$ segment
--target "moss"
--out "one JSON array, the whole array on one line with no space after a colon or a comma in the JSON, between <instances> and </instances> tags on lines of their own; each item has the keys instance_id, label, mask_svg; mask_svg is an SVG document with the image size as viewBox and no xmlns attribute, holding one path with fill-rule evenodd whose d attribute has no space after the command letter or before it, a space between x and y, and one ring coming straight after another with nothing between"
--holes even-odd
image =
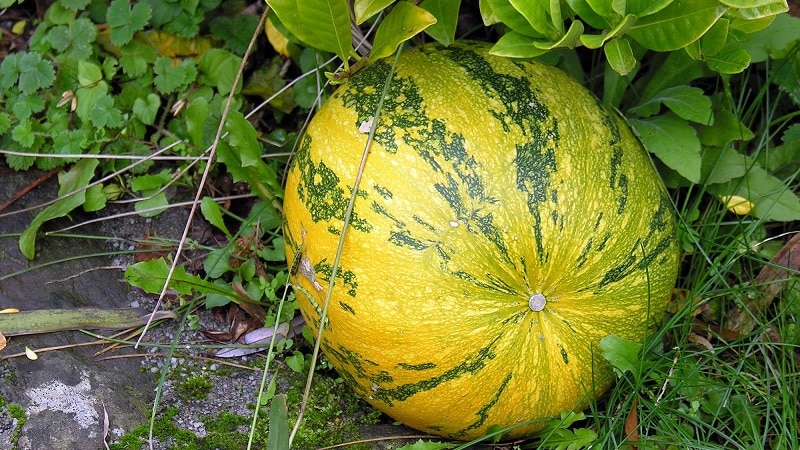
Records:
<instances>
[{"instance_id":1,"label":"moss","mask_svg":"<svg viewBox=\"0 0 800 450\"><path fill-rule=\"evenodd\" d=\"M202 400L207 398L213 387L213 384L210 379L209 375L203 373L191 375L181 381L176 382L176 388L179 394L186 399L191 400Z\"/></svg>"},{"instance_id":2,"label":"moss","mask_svg":"<svg viewBox=\"0 0 800 450\"><path fill-rule=\"evenodd\" d=\"M11 432L9 442L10 446L9 448L14 449L18 448L18 442L21 431L26 422L26 417L25 410L19 405L12 403L8 403L4 398L0 397L0 415L4 415L6 414L11 418L16 420L15 426L13 432Z\"/></svg>"},{"instance_id":3,"label":"moss","mask_svg":"<svg viewBox=\"0 0 800 450\"><path fill-rule=\"evenodd\" d=\"M360 440L359 428L379 422L380 413L361 400L341 378L332 378L319 372L315 377L302 424L293 442L293 449L312 449ZM207 434L202 437L196 436L194 432L182 429L175 424L174 419L180 410L176 406L163 411L154 422L153 440L166 444L168 448L238 450L247 446L252 417L245 417L225 412L197 419L203 422ZM293 425L297 417L305 386L305 375L293 373L285 374L287 379L281 383L286 394L290 410L289 427ZM124 436L117 443L109 445L112 450L140 450L147 441L149 432L149 423L144 423ZM207 375L194 374L175 385L187 397L201 396L210 382ZM267 449L269 423L269 408L262 408L259 414L252 449ZM370 450L370 446L365 443L347 447L351 450Z\"/></svg>"},{"instance_id":4,"label":"moss","mask_svg":"<svg viewBox=\"0 0 800 450\"><path fill-rule=\"evenodd\" d=\"M293 448L303 449L318 448L360 440L359 427L378 423L381 413L368 405L340 378L332 378L318 372L314 379L302 423L293 441ZM305 387L306 375L292 374L288 380L287 403L289 407L289 425L293 425L296 420ZM259 420L260 425L258 429L266 435L269 425L266 415ZM349 445L348 450L370 450L370 446L366 444Z\"/></svg>"}]
</instances>

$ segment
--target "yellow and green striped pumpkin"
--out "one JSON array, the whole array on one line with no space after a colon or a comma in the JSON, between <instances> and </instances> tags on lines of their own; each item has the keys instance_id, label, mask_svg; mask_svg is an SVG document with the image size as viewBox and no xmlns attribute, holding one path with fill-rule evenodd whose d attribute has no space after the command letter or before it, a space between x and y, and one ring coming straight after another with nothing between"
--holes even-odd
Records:
<instances>
[{"instance_id":1,"label":"yellow and green striped pumpkin","mask_svg":"<svg viewBox=\"0 0 800 450\"><path fill-rule=\"evenodd\" d=\"M599 341L610 334L640 342L662 313L676 279L679 253L671 204L646 153L622 120L566 74L549 66L488 55L486 43L462 42L450 46L424 45L402 53L385 96L355 202L327 314L321 348L343 378L370 403L398 421L423 431L458 439L471 439L485 434L489 428L521 425L506 436L523 436L542 428L544 418L587 406L590 400L602 394L614 380L610 365L599 355ZM333 94L311 121L288 174L284 207L287 256L293 267L292 282L306 322L317 333L347 208L376 109L392 69L392 60L374 62L358 72Z\"/></svg>"}]
</instances>

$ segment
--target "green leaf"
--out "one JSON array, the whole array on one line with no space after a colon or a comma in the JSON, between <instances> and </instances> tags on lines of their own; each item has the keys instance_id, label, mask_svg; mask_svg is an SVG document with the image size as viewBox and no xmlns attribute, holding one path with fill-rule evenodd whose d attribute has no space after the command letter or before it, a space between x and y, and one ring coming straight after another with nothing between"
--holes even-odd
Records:
<instances>
[{"instance_id":1,"label":"green leaf","mask_svg":"<svg viewBox=\"0 0 800 450\"><path fill-rule=\"evenodd\" d=\"M214 201L214 199L210 197L204 197L201 202L201 211L205 219L212 225L220 230L230 239L232 236L224 222L221 209L218 203Z\"/></svg>"},{"instance_id":2,"label":"green leaf","mask_svg":"<svg viewBox=\"0 0 800 450\"><path fill-rule=\"evenodd\" d=\"M501 22L512 30L520 34L531 37L540 39L547 38L535 30L528 21L512 4L509 0L487 0L489 6L494 14Z\"/></svg>"},{"instance_id":3,"label":"green leaf","mask_svg":"<svg viewBox=\"0 0 800 450\"><path fill-rule=\"evenodd\" d=\"M392 55L401 43L411 38L435 23L436 19L431 13L409 2L401 1L395 5L378 27L376 32L370 57L371 60L377 60Z\"/></svg>"},{"instance_id":4,"label":"green leaf","mask_svg":"<svg viewBox=\"0 0 800 450\"><path fill-rule=\"evenodd\" d=\"M125 272L125 277L130 285L138 287L149 294L158 294L162 291L171 266L162 258L152 260L136 263L128 267ZM232 300L240 300L229 284L220 286L203 279L196 275L187 274L184 267L179 265L175 269L168 287L184 295L190 295L193 290L205 295L214 294L224 296Z\"/></svg>"},{"instance_id":5,"label":"green leaf","mask_svg":"<svg viewBox=\"0 0 800 450\"><path fill-rule=\"evenodd\" d=\"M597 440L598 436L596 432L590 429L584 428L578 428L573 430L563 429L557 429L541 443L544 448L560 450L576 450L590 447Z\"/></svg>"},{"instance_id":6,"label":"green leaf","mask_svg":"<svg viewBox=\"0 0 800 450\"><path fill-rule=\"evenodd\" d=\"M270 407L269 434L267 446L267 450L289 450L290 429L288 419L287 398L285 394L278 394L273 397Z\"/></svg>"},{"instance_id":7,"label":"green leaf","mask_svg":"<svg viewBox=\"0 0 800 450\"><path fill-rule=\"evenodd\" d=\"M751 56L751 62L755 63L764 61L772 55L782 51L789 46L800 39L800 18L790 16L785 14L776 17L772 24L765 29L750 35L748 39L742 42L742 46L746 49Z\"/></svg>"},{"instance_id":8,"label":"green leaf","mask_svg":"<svg viewBox=\"0 0 800 450\"><path fill-rule=\"evenodd\" d=\"M205 148L207 146L203 139L204 124L209 112L209 106L207 100L203 97L200 97L190 102L189 106L183 111L183 116L186 121L186 128L189 135L191 144L199 148Z\"/></svg>"},{"instance_id":9,"label":"green leaf","mask_svg":"<svg viewBox=\"0 0 800 450\"><path fill-rule=\"evenodd\" d=\"M392 4L394 0L355 0L353 4L353 8L356 24L360 25L367 20L385 9Z\"/></svg>"},{"instance_id":10,"label":"green leaf","mask_svg":"<svg viewBox=\"0 0 800 450\"><path fill-rule=\"evenodd\" d=\"M345 64L345 68L349 67L347 62L349 57L354 55L351 38L350 17L347 0L268 0L268 3L285 27L295 36L307 45L336 54Z\"/></svg>"},{"instance_id":11,"label":"green leaf","mask_svg":"<svg viewBox=\"0 0 800 450\"><path fill-rule=\"evenodd\" d=\"M219 17L211 22L211 31L214 37L226 44L224 45L237 55L241 57L245 53L253 34L258 26L259 20L258 15L242 14L232 17Z\"/></svg>"},{"instance_id":12,"label":"green leaf","mask_svg":"<svg viewBox=\"0 0 800 450\"><path fill-rule=\"evenodd\" d=\"M758 164L773 173L783 170L787 170L791 172L795 171L800 164L800 124L796 124L788 128L782 139L783 144L774 148L761 150L756 158Z\"/></svg>"},{"instance_id":13,"label":"green leaf","mask_svg":"<svg viewBox=\"0 0 800 450\"><path fill-rule=\"evenodd\" d=\"M743 48L735 46L731 46L721 51L717 54L706 58L707 66L716 72L723 74L734 74L742 72L749 66L751 59L750 54Z\"/></svg>"},{"instance_id":14,"label":"green leaf","mask_svg":"<svg viewBox=\"0 0 800 450\"><path fill-rule=\"evenodd\" d=\"M621 15L625 14L642 17L658 12L665 8L674 1L672 0L628 0L625 2L625 11Z\"/></svg>"},{"instance_id":15,"label":"green leaf","mask_svg":"<svg viewBox=\"0 0 800 450\"><path fill-rule=\"evenodd\" d=\"M624 34L632 25L636 23L636 16L631 15L627 15L609 31L599 34L594 35L586 34L581 35L580 38L581 43L588 48L593 49L599 48L608 41Z\"/></svg>"},{"instance_id":16,"label":"green leaf","mask_svg":"<svg viewBox=\"0 0 800 450\"><path fill-rule=\"evenodd\" d=\"M682 85L665 89L643 103L630 109L629 112L639 114L645 117L658 113L658 105L663 104L680 117L684 119L706 125L713 124L713 118L710 98L704 95L702 89Z\"/></svg>"},{"instance_id":17,"label":"green leaf","mask_svg":"<svg viewBox=\"0 0 800 450\"><path fill-rule=\"evenodd\" d=\"M28 118L24 119L15 126L12 131L12 139L22 147L27 149L33 146L35 139L32 122Z\"/></svg>"},{"instance_id":18,"label":"green leaf","mask_svg":"<svg viewBox=\"0 0 800 450\"><path fill-rule=\"evenodd\" d=\"M537 0L509 0L510 3L518 13L522 15L530 26L536 31L536 33L549 40L558 40L560 33L551 23L549 11L549 2ZM563 30L563 21L560 25Z\"/></svg>"},{"instance_id":19,"label":"green leaf","mask_svg":"<svg viewBox=\"0 0 800 450\"><path fill-rule=\"evenodd\" d=\"M65 129L63 131L56 133L53 137L53 147L54 153L62 155L80 155L89 144L88 139L88 131L84 129L71 130ZM73 162L77 160L69 159L68 160L64 160L64 162Z\"/></svg>"},{"instance_id":20,"label":"green leaf","mask_svg":"<svg viewBox=\"0 0 800 450\"><path fill-rule=\"evenodd\" d=\"M723 49L728 37L729 22L726 18L721 18L698 40L686 47L686 51L695 59L702 60L717 54Z\"/></svg>"},{"instance_id":21,"label":"green leaf","mask_svg":"<svg viewBox=\"0 0 800 450\"><path fill-rule=\"evenodd\" d=\"M138 214L139 216L148 218L157 216L163 212L169 207L169 203L164 192L158 192L147 196L146 198L137 201L134 205L134 209Z\"/></svg>"},{"instance_id":22,"label":"green leaf","mask_svg":"<svg viewBox=\"0 0 800 450\"><path fill-rule=\"evenodd\" d=\"M606 30L612 27L612 23L609 19L609 17L599 14L592 8L586 0L566 0L567 3L573 11L575 11L582 20L598 30Z\"/></svg>"},{"instance_id":23,"label":"green leaf","mask_svg":"<svg viewBox=\"0 0 800 450\"><path fill-rule=\"evenodd\" d=\"M78 60L82 60L88 58L92 53L92 49L91 44L96 40L97 28L88 18L80 18L73 21L68 25L57 25L47 32L47 39L51 46L58 51L63 52L69 48L68 57Z\"/></svg>"},{"instance_id":24,"label":"green leaf","mask_svg":"<svg viewBox=\"0 0 800 450\"><path fill-rule=\"evenodd\" d=\"M634 129L647 150L655 155L666 165L691 182L700 183L702 161L700 152L701 146L695 130L685 120L670 114L653 117L645 120L630 120L630 124Z\"/></svg>"},{"instance_id":25,"label":"green leaf","mask_svg":"<svg viewBox=\"0 0 800 450\"><path fill-rule=\"evenodd\" d=\"M582 37L584 29L582 21L573 21L570 26L567 32L556 41L552 42L548 41L544 42L540 40L534 40L533 43L536 47L548 50L559 48L567 48L571 49L579 45L581 35Z\"/></svg>"},{"instance_id":26,"label":"green leaf","mask_svg":"<svg viewBox=\"0 0 800 450\"><path fill-rule=\"evenodd\" d=\"M148 4L143 2L137 3L131 9L130 0L113 0L110 5L107 11L106 19L111 29L110 34L110 38L112 43L117 46L122 46L131 41L135 32L142 30L148 22L150 18L152 10Z\"/></svg>"},{"instance_id":27,"label":"green leaf","mask_svg":"<svg viewBox=\"0 0 800 450\"><path fill-rule=\"evenodd\" d=\"M166 57L159 57L156 61L154 67L154 72L156 75L154 82L156 89L165 94L176 92L193 81L196 77L197 73L193 60L189 59L184 60L177 66L173 65L173 59Z\"/></svg>"},{"instance_id":28,"label":"green leaf","mask_svg":"<svg viewBox=\"0 0 800 450\"><path fill-rule=\"evenodd\" d=\"M657 13L641 18L627 31L628 35L644 47L652 50L665 52L680 49L700 38L725 12L727 8L720 5L717 0L677 0Z\"/></svg>"},{"instance_id":29,"label":"green leaf","mask_svg":"<svg viewBox=\"0 0 800 450\"><path fill-rule=\"evenodd\" d=\"M40 89L51 86L55 79L55 73L53 68L49 61L44 61L38 53L25 53L18 59L19 84L19 88L22 93L31 94Z\"/></svg>"},{"instance_id":30,"label":"green leaf","mask_svg":"<svg viewBox=\"0 0 800 450\"><path fill-rule=\"evenodd\" d=\"M619 378L627 372L631 372L638 378L640 362L639 355L642 345L633 341L613 335L609 335L601 339L600 344L600 353L610 364Z\"/></svg>"},{"instance_id":31,"label":"green leaf","mask_svg":"<svg viewBox=\"0 0 800 450\"><path fill-rule=\"evenodd\" d=\"M232 245L227 245L210 251L204 261L204 271L209 278L215 279L220 277L227 272L232 270L230 264L230 260L234 249Z\"/></svg>"},{"instance_id":32,"label":"green leaf","mask_svg":"<svg viewBox=\"0 0 800 450\"><path fill-rule=\"evenodd\" d=\"M89 212L99 211L105 207L107 199L103 190L103 186L99 183L88 188L86 191L85 201L83 205L84 211Z\"/></svg>"},{"instance_id":33,"label":"green leaf","mask_svg":"<svg viewBox=\"0 0 800 450\"><path fill-rule=\"evenodd\" d=\"M156 52L154 48L136 40L133 40L120 49L121 54L119 61L123 71L127 75L133 78L138 77L147 73L150 65L154 63L156 59Z\"/></svg>"},{"instance_id":34,"label":"green leaf","mask_svg":"<svg viewBox=\"0 0 800 450\"><path fill-rule=\"evenodd\" d=\"M103 74L100 66L91 62L85 61L78 61L78 82L81 87L90 87L103 79Z\"/></svg>"},{"instance_id":35,"label":"green leaf","mask_svg":"<svg viewBox=\"0 0 800 450\"><path fill-rule=\"evenodd\" d=\"M444 45L450 45L454 40L458 19L459 7L462 0L424 0L419 6L428 11L435 17L436 22L424 31L438 42Z\"/></svg>"},{"instance_id":36,"label":"green leaf","mask_svg":"<svg viewBox=\"0 0 800 450\"><path fill-rule=\"evenodd\" d=\"M161 101L161 97L152 93L147 95L146 99L140 98L135 99L132 107L132 111L135 117L143 123L147 125L152 125L154 124Z\"/></svg>"},{"instance_id":37,"label":"green leaf","mask_svg":"<svg viewBox=\"0 0 800 450\"><path fill-rule=\"evenodd\" d=\"M702 174L703 183L707 185L714 184L725 183L733 179L744 176L753 164L752 160L739 153L731 147L718 148L714 147L710 147L703 150L703 161Z\"/></svg>"},{"instance_id":38,"label":"green leaf","mask_svg":"<svg viewBox=\"0 0 800 450\"><path fill-rule=\"evenodd\" d=\"M420 439L414 443L410 443L398 448L397 450L440 450L451 449L455 447L455 445L449 443L433 441L430 440L426 441Z\"/></svg>"},{"instance_id":39,"label":"green leaf","mask_svg":"<svg viewBox=\"0 0 800 450\"><path fill-rule=\"evenodd\" d=\"M800 83L797 82L800 80L800 52L796 52L792 57L778 63L772 64L770 66L772 78L772 83L778 86L781 91L787 94L796 105L800 105Z\"/></svg>"},{"instance_id":40,"label":"green leaf","mask_svg":"<svg viewBox=\"0 0 800 450\"><path fill-rule=\"evenodd\" d=\"M720 0L720 3L729 6L733 8L753 8L779 3L786 4L786 1L766 0Z\"/></svg>"},{"instance_id":41,"label":"green leaf","mask_svg":"<svg viewBox=\"0 0 800 450\"><path fill-rule=\"evenodd\" d=\"M719 196L737 195L744 198L754 205L749 214L767 221L781 221L786 222L800 220L800 199L785 183L759 166L753 165L744 177L734 179L727 183L708 186L709 191Z\"/></svg>"},{"instance_id":42,"label":"green leaf","mask_svg":"<svg viewBox=\"0 0 800 450\"><path fill-rule=\"evenodd\" d=\"M92 0L61 0L60 3L66 8L76 12L85 8Z\"/></svg>"},{"instance_id":43,"label":"green leaf","mask_svg":"<svg viewBox=\"0 0 800 450\"><path fill-rule=\"evenodd\" d=\"M530 58L542 55L548 51L533 45L533 38L514 31L509 31L501 37L495 45L491 48L490 53L494 55L516 58Z\"/></svg>"},{"instance_id":44,"label":"green leaf","mask_svg":"<svg viewBox=\"0 0 800 450\"><path fill-rule=\"evenodd\" d=\"M262 152L261 147L257 140L255 131L250 123L246 120L242 114L236 111L231 111L226 122L226 128L229 133L228 141L222 141L218 147L218 158L227 168L236 181L247 181L253 193L269 203L276 197L283 197L283 192L275 170L264 162L261 158Z\"/></svg>"},{"instance_id":45,"label":"green leaf","mask_svg":"<svg viewBox=\"0 0 800 450\"><path fill-rule=\"evenodd\" d=\"M754 137L754 134L741 122L736 118L732 112L726 109L719 109L714 112L715 117L714 126L702 126L698 127L698 135L702 144L708 146L722 147L734 141L748 141Z\"/></svg>"},{"instance_id":46,"label":"green leaf","mask_svg":"<svg viewBox=\"0 0 800 450\"><path fill-rule=\"evenodd\" d=\"M94 106L99 99L107 96L108 86L104 80L91 87L78 89L76 93L77 101L77 106L76 113L81 120L85 122L89 122Z\"/></svg>"},{"instance_id":47,"label":"green leaf","mask_svg":"<svg viewBox=\"0 0 800 450\"><path fill-rule=\"evenodd\" d=\"M6 133L10 128L10 123L11 123L9 114L5 112L0 112L0 135L2 135Z\"/></svg>"},{"instance_id":48,"label":"green leaf","mask_svg":"<svg viewBox=\"0 0 800 450\"><path fill-rule=\"evenodd\" d=\"M198 67L202 75L200 81L207 85L216 87L219 93L223 95L227 95L233 87L239 67L241 66L242 58L234 54L223 49L210 49L203 53L198 63ZM237 93L241 88L241 83L237 88Z\"/></svg>"},{"instance_id":49,"label":"green leaf","mask_svg":"<svg viewBox=\"0 0 800 450\"><path fill-rule=\"evenodd\" d=\"M604 53L611 67L620 75L627 75L634 68L636 61L629 42L623 37L622 37L609 41L604 47Z\"/></svg>"},{"instance_id":50,"label":"green leaf","mask_svg":"<svg viewBox=\"0 0 800 450\"><path fill-rule=\"evenodd\" d=\"M39 95L29 95L21 92L16 98L16 99L11 105L11 110L16 118L20 120L25 120L29 118L34 114L42 111L45 107L44 100Z\"/></svg>"},{"instance_id":51,"label":"green leaf","mask_svg":"<svg viewBox=\"0 0 800 450\"><path fill-rule=\"evenodd\" d=\"M136 192L147 193L145 192L159 190L169 182L171 178L170 172L167 168L156 174L149 174L138 176L131 181L131 189Z\"/></svg>"},{"instance_id":52,"label":"green leaf","mask_svg":"<svg viewBox=\"0 0 800 450\"><path fill-rule=\"evenodd\" d=\"M89 112L89 118L93 125L98 128L118 128L122 126L123 122L122 114L120 110L114 107L114 98L108 94L96 99Z\"/></svg>"},{"instance_id":53,"label":"green leaf","mask_svg":"<svg viewBox=\"0 0 800 450\"><path fill-rule=\"evenodd\" d=\"M85 202L85 188L89 183L94 175L95 168L98 166L99 160L86 158L79 161L68 171L59 173L58 177L60 186L58 194L60 198L55 202L38 213L22 233L19 240L19 249L27 259L32 260L35 255L35 245L36 235L41 226L46 222L53 219L65 216Z\"/></svg>"}]
</instances>

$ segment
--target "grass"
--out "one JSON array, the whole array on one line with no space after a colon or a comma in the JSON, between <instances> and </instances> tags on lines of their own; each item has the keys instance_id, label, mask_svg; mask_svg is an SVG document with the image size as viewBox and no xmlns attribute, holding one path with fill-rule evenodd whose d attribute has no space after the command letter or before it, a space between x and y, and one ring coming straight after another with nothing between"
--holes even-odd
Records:
<instances>
[{"instance_id":1,"label":"grass","mask_svg":"<svg viewBox=\"0 0 800 450\"><path fill-rule=\"evenodd\" d=\"M800 290L797 267L789 272L796 280L786 284L769 306L750 311L753 329L740 334L725 327L736 308L756 305L765 288L755 284L761 270L797 229L796 223L780 224L732 214L704 186L682 184L671 186L684 252L682 269L669 314L646 342L634 371L623 374L605 397L593 403L583 419L572 428L588 428L597 435L591 448L684 449L797 449L800 417L800 332L797 321L800 316ZM233 207L221 212L219 218L204 210L204 217L215 226L225 225L231 228L231 235L219 236L226 244L207 253L228 266L213 276L224 286L238 286L264 305L268 320L279 321L296 312L296 304L287 304L287 313L278 311L279 300L289 295L283 283L267 283L291 269L284 260L263 257L280 253L280 216L252 213L253 200L219 196L218 200L233 201ZM295 447L303 449L340 444L358 439L358 427L386 419L362 401L328 370L313 375L303 425L296 434ZM753 159L766 150L777 135L798 120L796 114L786 110L787 98L770 85L756 80L767 72L758 66L728 84L710 88L714 95L725 95L737 118L757 135L756 143L745 149ZM163 441L168 438L179 448L243 448L246 443L242 433L231 431L250 424L248 418L223 414L205 423L213 437L200 439L170 422L176 412L169 407L154 417L154 436ZM262 142L274 138L276 130L284 132L281 149L268 156L269 166L281 170L289 159L285 148L303 128L305 108L286 121L273 117L258 116ZM178 385L186 397L201 400L211 387L203 375L190 375ZM304 377L292 373L289 385L290 425L304 400ZM115 444L111 448L138 448L150 432L145 424ZM256 448L266 446L267 415L260 411L251 434ZM293 343L282 343L287 355L295 351L310 354L311 348L299 336ZM506 445L502 448L549 448L554 446L535 439ZM794 192L798 191L797 171L782 175ZM288 87L309 78L297 76L286 83ZM183 171L194 183L201 174ZM259 400L267 404L270 395L265 391ZM263 369L272 372L277 359ZM118 178L132 175L123 168ZM152 196L171 184L155 188ZM258 268L246 262L260 260ZM349 448L370 448L363 443ZM250 114L259 108L248 104ZM266 249L255 241L267 241ZM179 311L189 315L188 307ZM166 128L157 133L170 134Z\"/></svg>"}]
</instances>

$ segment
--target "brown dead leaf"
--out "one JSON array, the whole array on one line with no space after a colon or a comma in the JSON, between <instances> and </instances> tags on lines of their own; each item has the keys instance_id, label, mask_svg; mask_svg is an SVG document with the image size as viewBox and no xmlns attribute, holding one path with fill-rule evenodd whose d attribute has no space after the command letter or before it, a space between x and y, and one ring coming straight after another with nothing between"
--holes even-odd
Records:
<instances>
[{"instance_id":1,"label":"brown dead leaf","mask_svg":"<svg viewBox=\"0 0 800 450\"><path fill-rule=\"evenodd\" d=\"M7 340L4 335L0 331L0 350L3 350L7 345Z\"/></svg>"},{"instance_id":2,"label":"brown dead leaf","mask_svg":"<svg viewBox=\"0 0 800 450\"><path fill-rule=\"evenodd\" d=\"M631 444L630 449L635 450L639 448L634 444L638 443L638 415L637 411L638 407L638 399L634 399L632 406L625 422L625 434L627 437L627 442Z\"/></svg>"},{"instance_id":3,"label":"brown dead leaf","mask_svg":"<svg viewBox=\"0 0 800 450\"><path fill-rule=\"evenodd\" d=\"M786 286L789 280L796 280L796 273L800 268L800 233L796 233L773 258L771 262L762 268L753 283L759 290L759 295L745 303L743 307L736 307L729 316L726 328L741 335L749 334L755 327L754 317L758 317L771 304L774 299Z\"/></svg>"},{"instance_id":4,"label":"brown dead leaf","mask_svg":"<svg viewBox=\"0 0 800 450\"><path fill-rule=\"evenodd\" d=\"M689 342L700 344L708 350L713 354L715 354L714 348L710 341L706 338L700 335L690 332L687 338Z\"/></svg>"}]
</instances>

